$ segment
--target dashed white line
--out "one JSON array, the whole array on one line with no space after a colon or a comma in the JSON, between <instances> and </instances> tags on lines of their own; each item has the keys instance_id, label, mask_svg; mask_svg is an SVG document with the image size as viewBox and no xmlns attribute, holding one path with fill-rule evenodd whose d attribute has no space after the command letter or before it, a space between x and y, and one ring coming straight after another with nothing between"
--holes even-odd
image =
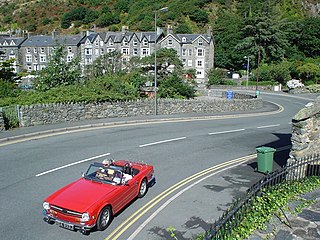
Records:
<instances>
[{"instance_id":1,"label":"dashed white line","mask_svg":"<svg viewBox=\"0 0 320 240\"><path fill-rule=\"evenodd\" d=\"M208 133L209 135L213 135L222 134L236 132L243 131L246 129L237 129L233 130L230 130L218 132Z\"/></svg>"},{"instance_id":2,"label":"dashed white line","mask_svg":"<svg viewBox=\"0 0 320 240\"><path fill-rule=\"evenodd\" d=\"M140 148L153 145L165 143L170 142L181 140L186 139L186 137L179 137L181 138L176 138L165 140L160 141L146 144L139 145Z\"/></svg>"},{"instance_id":3,"label":"dashed white line","mask_svg":"<svg viewBox=\"0 0 320 240\"><path fill-rule=\"evenodd\" d=\"M107 154L104 154L96 156L82 160L75 162L59 167L43 172L36 175L36 177L38 177L52 172L66 168L74 165L89 161L102 157L104 157L110 155L110 153L105 153Z\"/></svg>"},{"instance_id":4,"label":"dashed white line","mask_svg":"<svg viewBox=\"0 0 320 240\"><path fill-rule=\"evenodd\" d=\"M280 124L276 124L272 125L269 125L257 127L258 129L267 128L273 127L280 126Z\"/></svg>"}]
</instances>

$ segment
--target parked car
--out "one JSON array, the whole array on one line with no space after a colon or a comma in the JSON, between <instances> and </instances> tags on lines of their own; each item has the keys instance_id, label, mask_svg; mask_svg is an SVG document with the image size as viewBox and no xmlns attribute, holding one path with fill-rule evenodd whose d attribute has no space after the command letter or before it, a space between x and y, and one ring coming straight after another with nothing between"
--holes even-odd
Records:
<instances>
[{"instance_id":1,"label":"parked car","mask_svg":"<svg viewBox=\"0 0 320 240\"><path fill-rule=\"evenodd\" d=\"M101 163L95 163L91 164L86 172L81 178L71 183L57 191L45 199L43 203L43 207L44 221L50 224L58 224L59 226L70 230L79 231L83 234L89 234L94 227L97 230L102 231L106 229L112 220L113 216L126 206L129 203L136 198L142 198L147 192L149 187L155 183L154 171L153 166L142 163L126 161L127 160L118 160L107 166Z\"/></svg>"}]
</instances>

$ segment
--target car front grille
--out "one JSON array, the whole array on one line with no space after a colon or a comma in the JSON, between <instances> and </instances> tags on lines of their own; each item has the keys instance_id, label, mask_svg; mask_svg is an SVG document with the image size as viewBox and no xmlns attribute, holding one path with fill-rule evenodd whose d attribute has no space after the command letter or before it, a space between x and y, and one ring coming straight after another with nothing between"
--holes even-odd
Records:
<instances>
[{"instance_id":1,"label":"car front grille","mask_svg":"<svg viewBox=\"0 0 320 240\"><path fill-rule=\"evenodd\" d=\"M82 216L82 214L77 212L76 212L63 208L53 205L51 205L51 209L62 214L75 217L81 218Z\"/></svg>"}]
</instances>

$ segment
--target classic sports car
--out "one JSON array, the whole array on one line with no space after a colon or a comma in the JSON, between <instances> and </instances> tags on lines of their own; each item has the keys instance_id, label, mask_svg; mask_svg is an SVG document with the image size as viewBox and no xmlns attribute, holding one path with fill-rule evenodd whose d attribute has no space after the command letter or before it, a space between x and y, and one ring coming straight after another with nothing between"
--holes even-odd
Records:
<instances>
[{"instance_id":1,"label":"classic sports car","mask_svg":"<svg viewBox=\"0 0 320 240\"><path fill-rule=\"evenodd\" d=\"M144 163L132 162L124 160L118 160L107 166L101 163L94 163L90 165L83 177L64 187L54 193L45 199L43 203L43 207L44 221L50 224L56 223L61 227L76 231L77 229L83 234L88 234L95 226L97 230L102 231L106 229L112 220L113 216L134 199L143 197L148 192L148 187L153 185L155 182L153 167Z\"/></svg>"}]
</instances>

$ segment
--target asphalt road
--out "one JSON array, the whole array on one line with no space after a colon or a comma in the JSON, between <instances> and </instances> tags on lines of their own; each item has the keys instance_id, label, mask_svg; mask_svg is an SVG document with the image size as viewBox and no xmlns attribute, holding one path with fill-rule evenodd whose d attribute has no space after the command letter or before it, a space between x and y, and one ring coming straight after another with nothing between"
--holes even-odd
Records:
<instances>
[{"instance_id":1,"label":"asphalt road","mask_svg":"<svg viewBox=\"0 0 320 240\"><path fill-rule=\"evenodd\" d=\"M283 94L270 94L262 92L261 96L264 100L279 104L280 108L275 105L266 104L266 109L273 113L259 113L249 112L241 114L222 114L216 117L190 118L184 116L178 119L173 118L169 121L143 122L136 121L136 123L84 129L47 137L30 138L19 141L0 143L0 233L1 239L117 239L129 239L136 230L140 229L136 234L134 239L166 239L164 235L159 233L169 226L173 226L182 233L188 236L184 229L179 229L187 212L197 213L204 216L205 221L214 221L220 214L215 205L221 202L231 203L233 194L216 194L210 197L210 213L207 206L190 207L196 199L208 199L209 196L197 187L191 188L177 196L164 206L166 202L182 189L182 187L164 197L151 208L141 212L141 216L135 220L126 221L138 211L176 184L191 176L211 167L245 156L254 154L256 147L264 145L275 147L287 146L290 142L291 126L291 118L305 105L317 96L313 95L294 96ZM140 161L152 164L155 168L157 182L149 191L143 199L139 199L128 205L126 209L116 216L108 229L102 232L94 232L87 236L44 223L42 219L42 202L45 197L61 187L80 177L90 162L101 161L106 157L116 159L127 159ZM216 176L205 179L218 188L224 188L224 183ZM152 220L145 222L154 212L163 208ZM199 178L188 182L185 186L195 184ZM9 135L0 133L0 137ZM228 168L223 166L219 171ZM120 226L120 230L114 231ZM149 224L145 226L140 224Z\"/></svg>"}]
</instances>

